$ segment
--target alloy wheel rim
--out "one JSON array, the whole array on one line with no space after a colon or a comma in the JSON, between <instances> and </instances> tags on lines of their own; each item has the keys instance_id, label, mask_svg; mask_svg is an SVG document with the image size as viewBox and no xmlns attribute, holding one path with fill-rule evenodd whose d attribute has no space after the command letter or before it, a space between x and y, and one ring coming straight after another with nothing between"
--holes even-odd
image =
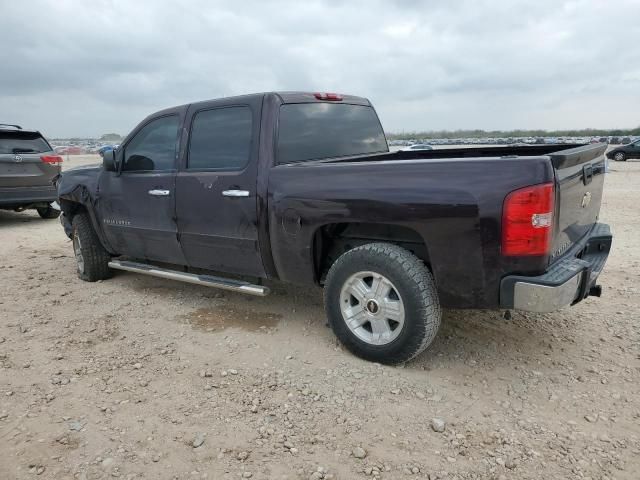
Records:
<instances>
[{"instance_id":1,"label":"alloy wheel rim","mask_svg":"<svg viewBox=\"0 0 640 480\"><path fill-rule=\"evenodd\" d=\"M365 271L356 273L349 277L342 287L340 295L340 305L342 316L348 328L357 338L370 345L385 345L392 342L401 334L405 321L405 309L403 301L396 287L387 277L375 272Z\"/></svg>"}]
</instances>

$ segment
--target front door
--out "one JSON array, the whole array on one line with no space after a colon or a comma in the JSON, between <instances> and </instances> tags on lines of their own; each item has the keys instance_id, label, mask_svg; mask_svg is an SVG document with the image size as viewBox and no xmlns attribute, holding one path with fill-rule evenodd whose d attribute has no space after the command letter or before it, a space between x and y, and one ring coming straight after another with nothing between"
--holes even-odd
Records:
<instances>
[{"instance_id":1,"label":"front door","mask_svg":"<svg viewBox=\"0 0 640 480\"><path fill-rule=\"evenodd\" d=\"M191 126L180 170L176 178L176 208L181 245L189 266L218 271L256 276L262 276L264 272L258 244L256 182L261 97L244 103L231 100L214 101L191 106L187 114L187 125Z\"/></svg>"},{"instance_id":2,"label":"front door","mask_svg":"<svg viewBox=\"0 0 640 480\"><path fill-rule=\"evenodd\" d=\"M134 136L119 148L118 157L122 161L121 172L103 172L100 181L100 196L97 202L105 234L109 243L117 253L137 259L178 264L185 264L177 236L177 225L175 219L175 184L180 118L178 113L153 119L141 127Z\"/></svg>"}]
</instances>

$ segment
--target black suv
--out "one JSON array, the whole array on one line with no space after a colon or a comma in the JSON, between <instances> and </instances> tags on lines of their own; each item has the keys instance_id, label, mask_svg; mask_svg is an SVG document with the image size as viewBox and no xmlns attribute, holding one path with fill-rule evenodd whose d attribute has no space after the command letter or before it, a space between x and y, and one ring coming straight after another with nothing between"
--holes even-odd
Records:
<instances>
[{"instance_id":1,"label":"black suv","mask_svg":"<svg viewBox=\"0 0 640 480\"><path fill-rule=\"evenodd\" d=\"M19 125L0 124L0 209L20 211L34 207L42 218L58 218L60 211L56 203L57 193L52 181L60 173L62 158L54 153L53 149L39 131L24 130Z\"/></svg>"}]
</instances>

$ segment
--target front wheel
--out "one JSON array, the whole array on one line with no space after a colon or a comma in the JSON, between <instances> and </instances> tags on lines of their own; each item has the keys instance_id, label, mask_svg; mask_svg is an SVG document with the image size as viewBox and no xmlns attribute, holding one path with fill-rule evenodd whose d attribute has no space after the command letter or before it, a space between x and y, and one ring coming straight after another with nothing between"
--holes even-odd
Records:
<instances>
[{"instance_id":1,"label":"front wheel","mask_svg":"<svg viewBox=\"0 0 640 480\"><path fill-rule=\"evenodd\" d=\"M441 322L441 310L433 276L423 262L410 252L396 245L384 243L372 243L355 248L343 254L332 266L327 276L325 286L325 309L332 329L343 344L354 354L368 360L389 364L395 364L407 361L424 351L434 340Z\"/></svg>"},{"instance_id":2,"label":"front wheel","mask_svg":"<svg viewBox=\"0 0 640 480\"><path fill-rule=\"evenodd\" d=\"M626 161L626 155L622 152L617 152L614 156L614 160L617 161Z\"/></svg>"},{"instance_id":3,"label":"front wheel","mask_svg":"<svg viewBox=\"0 0 640 480\"><path fill-rule=\"evenodd\" d=\"M72 224L72 239L77 268L77 274L82 280L92 282L105 279L111 277L111 271L108 266L110 255L103 246L94 230L89 216L85 213L78 213L73 217Z\"/></svg>"}]
</instances>

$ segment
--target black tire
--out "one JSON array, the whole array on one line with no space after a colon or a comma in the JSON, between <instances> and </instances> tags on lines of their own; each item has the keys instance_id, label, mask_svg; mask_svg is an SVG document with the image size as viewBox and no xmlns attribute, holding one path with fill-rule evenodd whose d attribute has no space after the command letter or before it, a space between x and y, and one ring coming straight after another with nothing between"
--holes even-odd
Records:
<instances>
[{"instance_id":1,"label":"black tire","mask_svg":"<svg viewBox=\"0 0 640 480\"><path fill-rule=\"evenodd\" d=\"M613 159L616 161L626 161L626 156L624 152L617 152L613 155Z\"/></svg>"},{"instance_id":2,"label":"black tire","mask_svg":"<svg viewBox=\"0 0 640 480\"><path fill-rule=\"evenodd\" d=\"M50 205L46 207L39 207L36 209L40 217L44 219L53 219L58 218L61 212L59 210L52 208Z\"/></svg>"},{"instance_id":3,"label":"black tire","mask_svg":"<svg viewBox=\"0 0 640 480\"><path fill-rule=\"evenodd\" d=\"M372 243L355 248L345 253L337 259L330 269L326 278L324 293L325 310L333 331L346 348L356 355L367 360L388 364L395 364L408 361L424 351L433 341L438 331L441 321L441 310L436 287L432 274L422 261L410 252L396 245L385 243ZM398 333L392 332L389 336L398 335L387 344L375 344L365 341L361 337L366 334L366 321L358 330L360 337L348 326L342 311L342 302L352 302L344 297L349 295L347 285L360 275L370 272L380 275L392 285L392 293L399 298L403 307L403 323ZM367 305L362 307L366 315L377 315L380 309L374 305L376 311L370 311L368 300ZM354 309L358 308L361 302L356 302ZM389 319L385 319L384 324L390 325ZM373 332L373 321L368 328ZM349 308L350 303L343 308ZM386 311L380 315L386 316Z\"/></svg>"},{"instance_id":4,"label":"black tire","mask_svg":"<svg viewBox=\"0 0 640 480\"><path fill-rule=\"evenodd\" d=\"M112 272L108 265L110 256L101 243L93 228L90 218L87 213L78 213L73 217L72 224L72 237L74 252L76 257L77 273L82 280L92 282L109 278Z\"/></svg>"}]
</instances>

